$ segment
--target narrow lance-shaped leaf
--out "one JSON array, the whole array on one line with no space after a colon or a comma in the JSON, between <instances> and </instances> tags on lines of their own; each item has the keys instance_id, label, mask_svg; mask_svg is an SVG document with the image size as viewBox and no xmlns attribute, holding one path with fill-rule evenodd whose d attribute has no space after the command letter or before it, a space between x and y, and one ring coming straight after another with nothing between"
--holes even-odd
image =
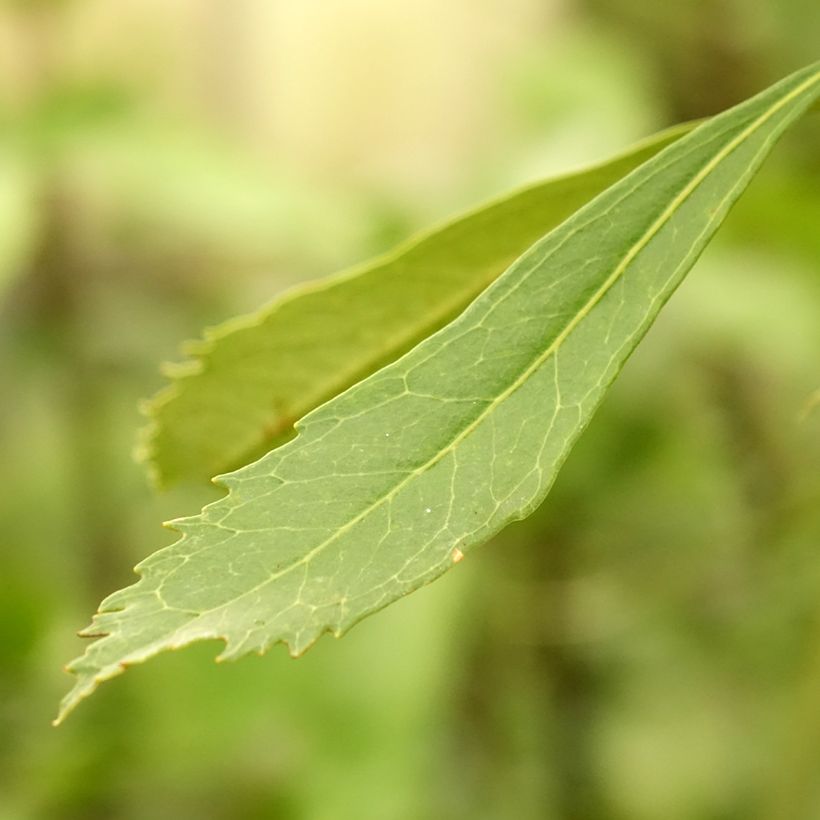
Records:
<instances>
[{"instance_id":1,"label":"narrow lance-shaped leaf","mask_svg":"<svg viewBox=\"0 0 820 820\"><path fill-rule=\"evenodd\" d=\"M662 132L608 162L526 187L405 243L390 254L351 271L289 292L255 313L232 320L207 332L204 339L185 346L192 359L166 368L172 383L143 407L151 422L142 433L138 453L157 483L166 485L182 479L208 480L213 476L257 458L292 437L293 423L315 407L395 359L454 318L522 252L584 204L693 127L684 124Z\"/></svg>"},{"instance_id":2,"label":"narrow lance-shaped leaf","mask_svg":"<svg viewBox=\"0 0 820 820\"><path fill-rule=\"evenodd\" d=\"M311 413L298 425L299 437L220 481L230 492L196 516L173 522L183 538L142 562L138 583L105 599L87 635L104 635L70 666L78 681L62 705L62 716L101 682L164 650L206 639L225 640L224 659L285 642L299 656L326 630L339 635L363 617L433 579L509 522L526 516L542 501L568 452L624 362L710 238L779 135L819 95L820 66L799 71L762 94L698 127L592 201L534 246L450 324L401 358Z\"/></svg>"}]
</instances>

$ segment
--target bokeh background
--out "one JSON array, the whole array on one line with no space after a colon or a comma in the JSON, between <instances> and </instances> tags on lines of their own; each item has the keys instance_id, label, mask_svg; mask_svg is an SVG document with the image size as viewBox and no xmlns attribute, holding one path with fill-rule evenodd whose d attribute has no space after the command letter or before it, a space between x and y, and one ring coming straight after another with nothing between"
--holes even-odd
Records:
<instances>
[{"instance_id":1,"label":"bokeh background","mask_svg":"<svg viewBox=\"0 0 820 820\"><path fill-rule=\"evenodd\" d=\"M182 819L473 820L809 820L820 817L820 406L820 269L820 116L808 117L784 140L624 372L537 516L511 529L436 583L365 622L340 642L327 638L297 663L278 647L267 656L216 667L213 644L167 654L105 686L58 730L48 724L69 681L60 667L83 648L75 634L105 594L132 581L132 564L172 538L159 524L213 499L213 487L181 487L157 497L131 457L140 399L162 386L157 365L202 328L265 301L295 282L323 275L382 251L415 230L517 184L605 157L663 126L723 109L820 55L820 5L814 0L222 0L21 0L0 7L0 820L178 820Z\"/></svg>"}]
</instances>

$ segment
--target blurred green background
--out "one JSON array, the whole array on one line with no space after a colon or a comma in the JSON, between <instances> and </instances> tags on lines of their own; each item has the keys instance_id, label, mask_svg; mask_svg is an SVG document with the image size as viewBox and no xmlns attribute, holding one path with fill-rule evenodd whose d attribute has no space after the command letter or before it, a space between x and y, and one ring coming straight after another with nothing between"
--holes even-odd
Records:
<instances>
[{"instance_id":1,"label":"blurred green background","mask_svg":"<svg viewBox=\"0 0 820 820\"><path fill-rule=\"evenodd\" d=\"M820 5L814 0L438 0L8 0L0 5L0 587L0 820L136 819L485 820L809 820L820 817L820 407L810 405L820 378L820 118L810 115L784 140L626 369L540 511L437 582L360 625L341 642L327 638L297 663L278 648L266 656L216 667L214 644L171 653L105 686L59 730L48 725L69 682L60 667L83 648L76 635L105 594L132 581L130 566L172 538L159 524L215 497L213 487L184 487L156 497L131 457L140 399L162 386L157 362L176 358L180 341L303 280L323 275L383 250L415 230L516 184L602 158L666 124L717 112L820 55Z\"/></svg>"}]
</instances>

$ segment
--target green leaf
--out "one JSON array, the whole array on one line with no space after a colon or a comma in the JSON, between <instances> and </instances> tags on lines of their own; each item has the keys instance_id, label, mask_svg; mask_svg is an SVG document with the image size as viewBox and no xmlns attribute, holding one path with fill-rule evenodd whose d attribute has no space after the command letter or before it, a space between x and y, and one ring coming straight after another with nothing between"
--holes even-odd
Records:
<instances>
[{"instance_id":1,"label":"green leaf","mask_svg":"<svg viewBox=\"0 0 820 820\"><path fill-rule=\"evenodd\" d=\"M182 538L141 563L139 582L106 598L86 635L103 636L69 667L79 679L62 704L61 718L102 682L162 651L206 639L222 639L226 645L221 658L233 658L284 641L294 656L303 653L325 630L340 635L360 619L437 577L507 523L527 516L544 498L562 462L623 364L785 128L818 96L820 65L800 71L761 94L700 126L618 182L533 246L455 320L401 358L307 415L298 425L299 437L220 481L230 492L196 516L172 522Z\"/></svg>"},{"instance_id":2,"label":"green leaf","mask_svg":"<svg viewBox=\"0 0 820 820\"><path fill-rule=\"evenodd\" d=\"M395 359L453 319L534 242L592 198L694 127L690 123L661 132L607 163L524 188L408 242L389 255L357 269L290 292L259 311L208 330L203 340L186 345L191 361L165 367L174 382L143 407L151 421L142 434L138 452L157 484L166 485L185 479L203 480L253 460L293 436L293 423L320 404Z\"/></svg>"}]
</instances>

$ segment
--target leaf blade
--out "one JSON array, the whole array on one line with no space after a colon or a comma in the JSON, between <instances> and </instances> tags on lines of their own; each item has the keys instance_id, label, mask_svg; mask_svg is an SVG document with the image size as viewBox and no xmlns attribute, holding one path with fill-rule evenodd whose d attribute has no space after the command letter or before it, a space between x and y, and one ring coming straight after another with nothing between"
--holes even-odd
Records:
<instances>
[{"instance_id":1,"label":"leaf blade","mask_svg":"<svg viewBox=\"0 0 820 820\"><path fill-rule=\"evenodd\" d=\"M797 73L754 98L702 125L610 188L537 243L459 317L400 359L309 414L299 425L300 436L251 465L221 479L230 492L197 516L175 522L183 538L140 564L141 580L104 601L88 634L107 634L70 666L79 679L62 704L61 718L101 682L165 649L212 637L224 640L226 659L285 641L296 656L327 630L339 635L361 618L434 578L510 521L524 517L542 501L563 461L621 367L781 133L818 95L820 68L814 66Z\"/></svg>"},{"instance_id":2,"label":"leaf blade","mask_svg":"<svg viewBox=\"0 0 820 820\"><path fill-rule=\"evenodd\" d=\"M292 437L294 420L401 355L457 316L477 295L538 238L641 163L692 129L687 123L656 134L609 161L520 189L400 245L395 251L361 267L288 292L257 312L231 320L206 332L204 339L183 347L190 357L185 363L164 368L172 382L142 407L149 421L140 435L137 453L158 486L183 480L209 480L212 476L253 460Z\"/></svg>"}]
</instances>

